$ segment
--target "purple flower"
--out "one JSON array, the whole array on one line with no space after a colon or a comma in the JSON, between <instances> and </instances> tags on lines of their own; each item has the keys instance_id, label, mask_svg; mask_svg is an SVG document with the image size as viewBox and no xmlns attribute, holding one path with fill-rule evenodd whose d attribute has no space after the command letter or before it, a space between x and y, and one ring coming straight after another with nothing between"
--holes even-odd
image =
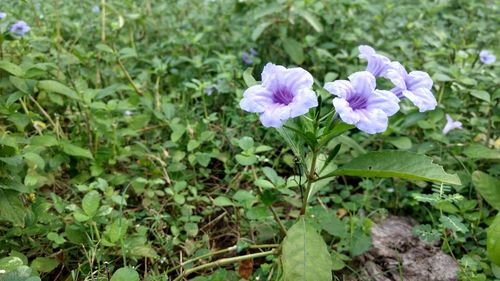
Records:
<instances>
[{"instance_id":1,"label":"purple flower","mask_svg":"<svg viewBox=\"0 0 500 281\"><path fill-rule=\"evenodd\" d=\"M392 62L385 76L396 86L391 90L399 99L407 98L418 107L420 112L432 110L437 106L437 102L431 91L433 81L427 73L422 71L413 71L408 74L404 67L398 62Z\"/></svg>"},{"instance_id":2,"label":"purple flower","mask_svg":"<svg viewBox=\"0 0 500 281\"><path fill-rule=\"evenodd\" d=\"M254 48L250 48L249 53L250 51L250 54L254 57L258 55L258 53Z\"/></svg>"},{"instance_id":3,"label":"purple flower","mask_svg":"<svg viewBox=\"0 0 500 281\"><path fill-rule=\"evenodd\" d=\"M376 53L374 49L367 45L359 45L358 49L360 53L358 57L367 60L368 64L366 70L371 73L376 77L383 76L389 67L391 61L386 57L382 55Z\"/></svg>"},{"instance_id":4,"label":"purple flower","mask_svg":"<svg viewBox=\"0 0 500 281\"><path fill-rule=\"evenodd\" d=\"M376 90L376 81L374 75L367 71L352 73L349 77L349 81L345 80L337 80L333 82L326 83L324 87L327 91L336 96L333 100L333 104L337 113L344 122L354 125L359 129L367 133L372 134L379 133L385 131L388 125L388 117L396 113L399 109L399 100L391 91Z\"/></svg>"},{"instance_id":5,"label":"purple flower","mask_svg":"<svg viewBox=\"0 0 500 281\"><path fill-rule=\"evenodd\" d=\"M442 133L446 135L448 132L454 129L461 129L462 127L462 123L458 121L454 121L449 114L446 114L447 123L446 124L442 131Z\"/></svg>"},{"instance_id":6,"label":"purple flower","mask_svg":"<svg viewBox=\"0 0 500 281\"><path fill-rule=\"evenodd\" d=\"M0 20L5 18L7 15L5 12L0 12Z\"/></svg>"},{"instance_id":7,"label":"purple flower","mask_svg":"<svg viewBox=\"0 0 500 281\"><path fill-rule=\"evenodd\" d=\"M209 87L205 87L204 91L207 96L211 96L214 90L214 87L212 86L207 86Z\"/></svg>"},{"instance_id":8,"label":"purple flower","mask_svg":"<svg viewBox=\"0 0 500 281\"><path fill-rule=\"evenodd\" d=\"M249 65L253 64L253 56L250 54L246 52L243 52L242 55L242 59L245 64Z\"/></svg>"},{"instance_id":9,"label":"purple flower","mask_svg":"<svg viewBox=\"0 0 500 281\"><path fill-rule=\"evenodd\" d=\"M479 55L480 59L480 61L484 64L491 64L495 62L497 57L488 50L482 50Z\"/></svg>"},{"instance_id":10,"label":"purple flower","mask_svg":"<svg viewBox=\"0 0 500 281\"><path fill-rule=\"evenodd\" d=\"M244 110L250 112L260 113L260 120L265 127L281 127L289 118L293 118L307 113L309 109L318 105L316 93L311 89L314 81L312 75L302 68L292 68L288 69L282 66L276 65L271 63L267 63L264 68L262 74L262 84L252 86L243 93L243 98L240 102L240 107Z\"/></svg>"},{"instance_id":11,"label":"purple flower","mask_svg":"<svg viewBox=\"0 0 500 281\"><path fill-rule=\"evenodd\" d=\"M17 22L11 26L10 31L11 32L12 32L19 36L23 36L26 33L30 31L30 28L25 21L19 21Z\"/></svg>"},{"instance_id":12,"label":"purple flower","mask_svg":"<svg viewBox=\"0 0 500 281\"><path fill-rule=\"evenodd\" d=\"M100 7L98 5L94 5L92 8L92 12L98 14L96 13L100 13Z\"/></svg>"}]
</instances>

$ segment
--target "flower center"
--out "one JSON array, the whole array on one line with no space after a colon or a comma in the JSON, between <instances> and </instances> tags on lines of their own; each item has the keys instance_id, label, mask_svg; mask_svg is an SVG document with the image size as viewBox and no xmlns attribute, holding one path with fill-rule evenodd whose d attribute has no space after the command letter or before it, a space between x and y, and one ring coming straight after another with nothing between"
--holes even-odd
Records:
<instances>
[{"instance_id":1,"label":"flower center","mask_svg":"<svg viewBox=\"0 0 500 281\"><path fill-rule=\"evenodd\" d=\"M281 105L286 105L290 104L293 100L294 97L291 91L285 87L278 87L273 93L272 99L274 103L283 104Z\"/></svg>"},{"instance_id":2,"label":"flower center","mask_svg":"<svg viewBox=\"0 0 500 281\"><path fill-rule=\"evenodd\" d=\"M354 110L363 109L367 107L368 102L366 97L359 95L353 95L347 98L347 102L348 102L350 107Z\"/></svg>"}]
</instances>

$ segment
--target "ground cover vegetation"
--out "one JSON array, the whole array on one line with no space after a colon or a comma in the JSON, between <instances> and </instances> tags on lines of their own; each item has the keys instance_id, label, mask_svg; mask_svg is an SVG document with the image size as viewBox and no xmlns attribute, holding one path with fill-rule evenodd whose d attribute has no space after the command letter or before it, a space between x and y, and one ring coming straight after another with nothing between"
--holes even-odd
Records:
<instances>
[{"instance_id":1,"label":"ground cover vegetation","mask_svg":"<svg viewBox=\"0 0 500 281\"><path fill-rule=\"evenodd\" d=\"M412 234L439 247L456 262L458 280L500 280L500 157L498 47L500 6L497 1L368 1L364 0L276 1L158 1L87 1L3 1L0 10L0 280L30 281L43 280L211 280L373 280L359 273L360 259L372 246L371 227L389 216L411 217L416 223ZM404 265L396 264L386 268L404 275Z\"/></svg>"}]
</instances>

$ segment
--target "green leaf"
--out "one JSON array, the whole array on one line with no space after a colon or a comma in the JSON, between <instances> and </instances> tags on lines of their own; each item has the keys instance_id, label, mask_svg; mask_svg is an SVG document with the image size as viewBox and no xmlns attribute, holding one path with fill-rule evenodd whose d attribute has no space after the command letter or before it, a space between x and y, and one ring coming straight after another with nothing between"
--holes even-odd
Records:
<instances>
[{"instance_id":1,"label":"green leaf","mask_svg":"<svg viewBox=\"0 0 500 281\"><path fill-rule=\"evenodd\" d=\"M500 266L500 212L496 217L492 224L491 224L487 230L487 252L490 259L495 264Z\"/></svg>"},{"instance_id":2,"label":"green leaf","mask_svg":"<svg viewBox=\"0 0 500 281\"><path fill-rule=\"evenodd\" d=\"M22 203L19 198L19 193L11 190L4 190L0 189L0 219L3 220L9 221L15 225L24 227L24 219L26 215L26 211Z\"/></svg>"},{"instance_id":3,"label":"green leaf","mask_svg":"<svg viewBox=\"0 0 500 281\"><path fill-rule=\"evenodd\" d=\"M286 38L283 42L283 46L286 53L289 55L293 62L299 65L303 63L304 59L304 56L302 44L296 40L291 38Z\"/></svg>"},{"instance_id":4,"label":"green leaf","mask_svg":"<svg viewBox=\"0 0 500 281\"><path fill-rule=\"evenodd\" d=\"M479 171L475 171L472 175L472 181L475 187L481 195L491 206L500 211L500 180L497 179L483 172Z\"/></svg>"},{"instance_id":5,"label":"green leaf","mask_svg":"<svg viewBox=\"0 0 500 281\"><path fill-rule=\"evenodd\" d=\"M0 259L0 270L1 270L8 271L6 272L12 271L19 267L23 265L23 261L18 257L11 256L7 257Z\"/></svg>"},{"instance_id":6,"label":"green leaf","mask_svg":"<svg viewBox=\"0 0 500 281\"><path fill-rule=\"evenodd\" d=\"M239 147L243 150L248 150L254 147L254 140L250 137L246 136L239 139L238 143Z\"/></svg>"},{"instance_id":7,"label":"green leaf","mask_svg":"<svg viewBox=\"0 0 500 281\"><path fill-rule=\"evenodd\" d=\"M28 85L27 80L14 76L10 76L9 79L10 81L17 89L26 94L31 94L33 89Z\"/></svg>"},{"instance_id":8,"label":"green leaf","mask_svg":"<svg viewBox=\"0 0 500 281\"><path fill-rule=\"evenodd\" d=\"M306 10L300 9L302 8L297 8L294 6L292 11L294 12L308 22L311 27L317 32L322 32L323 30L323 28L320 22L317 17L313 14Z\"/></svg>"},{"instance_id":9,"label":"green leaf","mask_svg":"<svg viewBox=\"0 0 500 281\"><path fill-rule=\"evenodd\" d=\"M253 41L256 41L261 35L273 22L274 21L264 21L257 26L252 33L251 37Z\"/></svg>"},{"instance_id":10,"label":"green leaf","mask_svg":"<svg viewBox=\"0 0 500 281\"><path fill-rule=\"evenodd\" d=\"M128 221L124 219L120 218L119 218L113 222L109 228L108 228L106 233L110 241L110 242L115 243L126 235L128 227Z\"/></svg>"},{"instance_id":11,"label":"green leaf","mask_svg":"<svg viewBox=\"0 0 500 281\"><path fill-rule=\"evenodd\" d=\"M398 137L389 139L388 138L388 142L395 146L397 148L401 150L407 150L411 148L412 147L412 143L410 138L406 137Z\"/></svg>"},{"instance_id":12,"label":"green leaf","mask_svg":"<svg viewBox=\"0 0 500 281\"><path fill-rule=\"evenodd\" d=\"M243 73L243 78L247 87L250 87L254 85L258 84L258 83L255 79L252 74L253 70L253 67L248 67Z\"/></svg>"},{"instance_id":13,"label":"green leaf","mask_svg":"<svg viewBox=\"0 0 500 281\"><path fill-rule=\"evenodd\" d=\"M234 204L229 198L222 196L218 196L218 197L214 199L214 205L219 206L233 206Z\"/></svg>"},{"instance_id":14,"label":"green leaf","mask_svg":"<svg viewBox=\"0 0 500 281\"><path fill-rule=\"evenodd\" d=\"M471 93L471 95L479 99L483 100L487 102L490 102L490 94L488 92L481 90L472 90Z\"/></svg>"},{"instance_id":15,"label":"green leaf","mask_svg":"<svg viewBox=\"0 0 500 281\"><path fill-rule=\"evenodd\" d=\"M96 214L100 204L100 199L101 199L100 195L97 191L93 190L94 191L91 191L85 195L82 201L82 208L88 216L92 217Z\"/></svg>"},{"instance_id":16,"label":"green leaf","mask_svg":"<svg viewBox=\"0 0 500 281\"><path fill-rule=\"evenodd\" d=\"M21 78L25 74L23 69L17 65L14 64L8 61L2 60L0 60L0 69L2 69L11 74L15 76L21 76Z\"/></svg>"},{"instance_id":17,"label":"green leaf","mask_svg":"<svg viewBox=\"0 0 500 281\"><path fill-rule=\"evenodd\" d=\"M44 257L37 257L36 259L32 261L31 266L34 269L40 272L50 272L56 268L58 267L59 263L56 259Z\"/></svg>"},{"instance_id":18,"label":"green leaf","mask_svg":"<svg viewBox=\"0 0 500 281\"><path fill-rule=\"evenodd\" d=\"M467 233L468 230L466 226L460 221L463 220L459 217L454 215L448 216L442 215L440 218L440 222L447 228L453 230L454 232L458 232Z\"/></svg>"},{"instance_id":19,"label":"green leaf","mask_svg":"<svg viewBox=\"0 0 500 281\"><path fill-rule=\"evenodd\" d=\"M357 256L362 254L369 250L372 244L372 240L371 237L363 233L356 233L352 239L350 243L350 246L349 251L350 249L351 256Z\"/></svg>"},{"instance_id":20,"label":"green leaf","mask_svg":"<svg viewBox=\"0 0 500 281\"><path fill-rule=\"evenodd\" d=\"M283 280L292 281L328 281L332 280L332 276L331 272L332 268L331 257L328 251L328 247L322 238L310 224L305 221L303 216L288 230L286 238L282 241L282 252L281 259L283 267Z\"/></svg>"},{"instance_id":21,"label":"green leaf","mask_svg":"<svg viewBox=\"0 0 500 281\"><path fill-rule=\"evenodd\" d=\"M129 267L123 267L119 269L112 275L110 281L140 281L140 279L139 275L137 271Z\"/></svg>"},{"instance_id":22,"label":"green leaf","mask_svg":"<svg viewBox=\"0 0 500 281\"><path fill-rule=\"evenodd\" d=\"M35 136L31 137L30 142L31 145L43 146L46 147L55 146L59 144L58 140L54 136L50 135L45 135L41 136Z\"/></svg>"},{"instance_id":23,"label":"green leaf","mask_svg":"<svg viewBox=\"0 0 500 281\"><path fill-rule=\"evenodd\" d=\"M200 142L196 140L191 139L191 141L190 139L187 145L187 151L192 151L200 146Z\"/></svg>"},{"instance_id":24,"label":"green leaf","mask_svg":"<svg viewBox=\"0 0 500 281\"><path fill-rule=\"evenodd\" d=\"M91 152L88 149L82 148L71 143L64 141L66 142L62 142L63 150L66 154L77 157L81 157L86 158L93 159Z\"/></svg>"},{"instance_id":25,"label":"green leaf","mask_svg":"<svg viewBox=\"0 0 500 281\"><path fill-rule=\"evenodd\" d=\"M246 166L251 165L257 162L257 158L255 155L251 155L247 156L241 154L237 154L235 157L235 158L240 165Z\"/></svg>"},{"instance_id":26,"label":"green leaf","mask_svg":"<svg viewBox=\"0 0 500 281\"><path fill-rule=\"evenodd\" d=\"M464 153L467 156L472 159L493 159L497 160L500 159L500 151L498 150L491 149L480 144L472 144L465 148Z\"/></svg>"},{"instance_id":27,"label":"green leaf","mask_svg":"<svg viewBox=\"0 0 500 281\"><path fill-rule=\"evenodd\" d=\"M382 152L370 152L354 159L337 170L332 174L338 176L342 175L368 177L397 177L412 180L420 180L458 185L462 184L459 178L456 174L449 174L444 171L443 167L432 162L432 159L426 156L409 152L397 151L384 151Z\"/></svg>"},{"instance_id":28,"label":"green leaf","mask_svg":"<svg viewBox=\"0 0 500 281\"><path fill-rule=\"evenodd\" d=\"M40 89L44 90L48 92L52 92L60 94L70 98L76 100L80 101L81 100L77 93L68 87L57 81L51 80L42 80L37 83L37 88Z\"/></svg>"},{"instance_id":29,"label":"green leaf","mask_svg":"<svg viewBox=\"0 0 500 281\"><path fill-rule=\"evenodd\" d=\"M184 228L186 231L187 235L191 237L195 237L198 233L199 229L197 224L195 223L190 222L185 224Z\"/></svg>"},{"instance_id":30,"label":"green leaf","mask_svg":"<svg viewBox=\"0 0 500 281\"><path fill-rule=\"evenodd\" d=\"M114 52L114 50L112 48L105 44L101 43L100 43L96 45L96 49L100 50L101 51L113 54Z\"/></svg>"}]
</instances>

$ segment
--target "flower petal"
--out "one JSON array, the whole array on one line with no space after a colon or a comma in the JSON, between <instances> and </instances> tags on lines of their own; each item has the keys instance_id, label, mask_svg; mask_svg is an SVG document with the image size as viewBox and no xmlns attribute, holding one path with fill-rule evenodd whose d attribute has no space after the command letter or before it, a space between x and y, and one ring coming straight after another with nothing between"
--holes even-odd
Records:
<instances>
[{"instance_id":1,"label":"flower petal","mask_svg":"<svg viewBox=\"0 0 500 281\"><path fill-rule=\"evenodd\" d=\"M310 108L318 106L318 99L315 92L309 88L299 89L292 102L287 106L290 107L290 117L296 117L307 113Z\"/></svg>"},{"instance_id":2,"label":"flower petal","mask_svg":"<svg viewBox=\"0 0 500 281\"><path fill-rule=\"evenodd\" d=\"M263 112L268 108L273 105L272 93L261 85L254 85L247 89L243 94L243 98L240 102L240 108L246 111L251 112L259 112L257 113Z\"/></svg>"},{"instance_id":3,"label":"flower petal","mask_svg":"<svg viewBox=\"0 0 500 281\"><path fill-rule=\"evenodd\" d=\"M370 72L366 71L359 71L361 72L356 72L352 74L348 77L351 82L352 86L357 94L360 94L364 96L369 96L374 91L376 86L376 82L375 78Z\"/></svg>"},{"instance_id":4,"label":"flower petal","mask_svg":"<svg viewBox=\"0 0 500 281\"><path fill-rule=\"evenodd\" d=\"M259 118L262 123L265 127L271 127L278 128L282 126L291 116L291 114L290 116L291 111L290 107L286 106L274 106L273 108L269 108L261 114Z\"/></svg>"},{"instance_id":5,"label":"flower petal","mask_svg":"<svg viewBox=\"0 0 500 281\"><path fill-rule=\"evenodd\" d=\"M355 124L357 128L367 133L372 134L383 132L387 129L388 123L388 117L385 112L379 109L373 109L371 110L365 109L357 111L360 117L359 121Z\"/></svg>"},{"instance_id":6,"label":"flower petal","mask_svg":"<svg viewBox=\"0 0 500 281\"><path fill-rule=\"evenodd\" d=\"M301 88L311 88L314 82L313 76L307 71L301 68L298 67L296 68L287 69L284 76L281 81L284 85L287 85L290 90L294 91Z\"/></svg>"},{"instance_id":7,"label":"flower petal","mask_svg":"<svg viewBox=\"0 0 500 281\"><path fill-rule=\"evenodd\" d=\"M274 63L267 63L264 67L261 76L262 82L262 86L272 91L276 86L278 86L281 79L284 75L286 71L286 68L282 66L273 64Z\"/></svg>"},{"instance_id":8,"label":"flower petal","mask_svg":"<svg viewBox=\"0 0 500 281\"><path fill-rule=\"evenodd\" d=\"M360 118L358 114L350 107L348 102L344 99L340 98L334 98L333 100L333 104L335 108L336 112L345 123L353 125L357 123L358 122Z\"/></svg>"},{"instance_id":9,"label":"flower petal","mask_svg":"<svg viewBox=\"0 0 500 281\"><path fill-rule=\"evenodd\" d=\"M414 104L418 107L420 112L422 112L435 109L437 105L437 101L432 93L429 89L422 88L418 88L418 89L411 91L407 90L403 91L403 95L407 98Z\"/></svg>"},{"instance_id":10,"label":"flower petal","mask_svg":"<svg viewBox=\"0 0 500 281\"><path fill-rule=\"evenodd\" d=\"M352 86L351 82L350 82L346 80L337 80L335 81L326 83L323 88L332 94L339 97L345 98L349 95L354 94L354 89Z\"/></svg>"},{"instance_id":11,"label":"flower petal","mask_svg":"<svg viewBox=\"0 0 500 281\"><path fill-rule=\"evenodd\" d=\"M359 53L360 53L358 57L363 59L367 59L371 56L377 53L375 51L371 46L365 45L360 45L358 48Z\"/></svg>"},{"instance_id":12,"label":"flower petal","mask_svg":"<svg viewBox=\"0 0 500 281\"><path fill-rule=\"evenodd\" d=\"M428 89L430 90L432 88L433 82L430 76L426 72L420 71L413 71L409 73L406 81L407 89L411 91L420 88Z\"/></svg>"},{"instance_id":13,"label":"flower petal","mask_svg":"<svg viewBox=\"0 0 500 281\"><path fill-rule=\"evenodd\" d=\"M372 95L368 97L368 103L367 110L380 109L389 116L391 116L398 112L400 108L399 103L399 98L397 98L395 94L389 91L383 90L375 90Z\"/></svg>"},{"instance_id":14,"label":"flower petal","mask_svg":"<svg viewBox=\"0 0 500 281\"><path fill-rule=\"evenodd\" d=\"M408 74L407 73L404 67L398 62L391 62L390 66L384 75L384 77L388 79L398 88L404 90L406 89L406 85L405 80Z\"/></svg>"}]
</instances>

